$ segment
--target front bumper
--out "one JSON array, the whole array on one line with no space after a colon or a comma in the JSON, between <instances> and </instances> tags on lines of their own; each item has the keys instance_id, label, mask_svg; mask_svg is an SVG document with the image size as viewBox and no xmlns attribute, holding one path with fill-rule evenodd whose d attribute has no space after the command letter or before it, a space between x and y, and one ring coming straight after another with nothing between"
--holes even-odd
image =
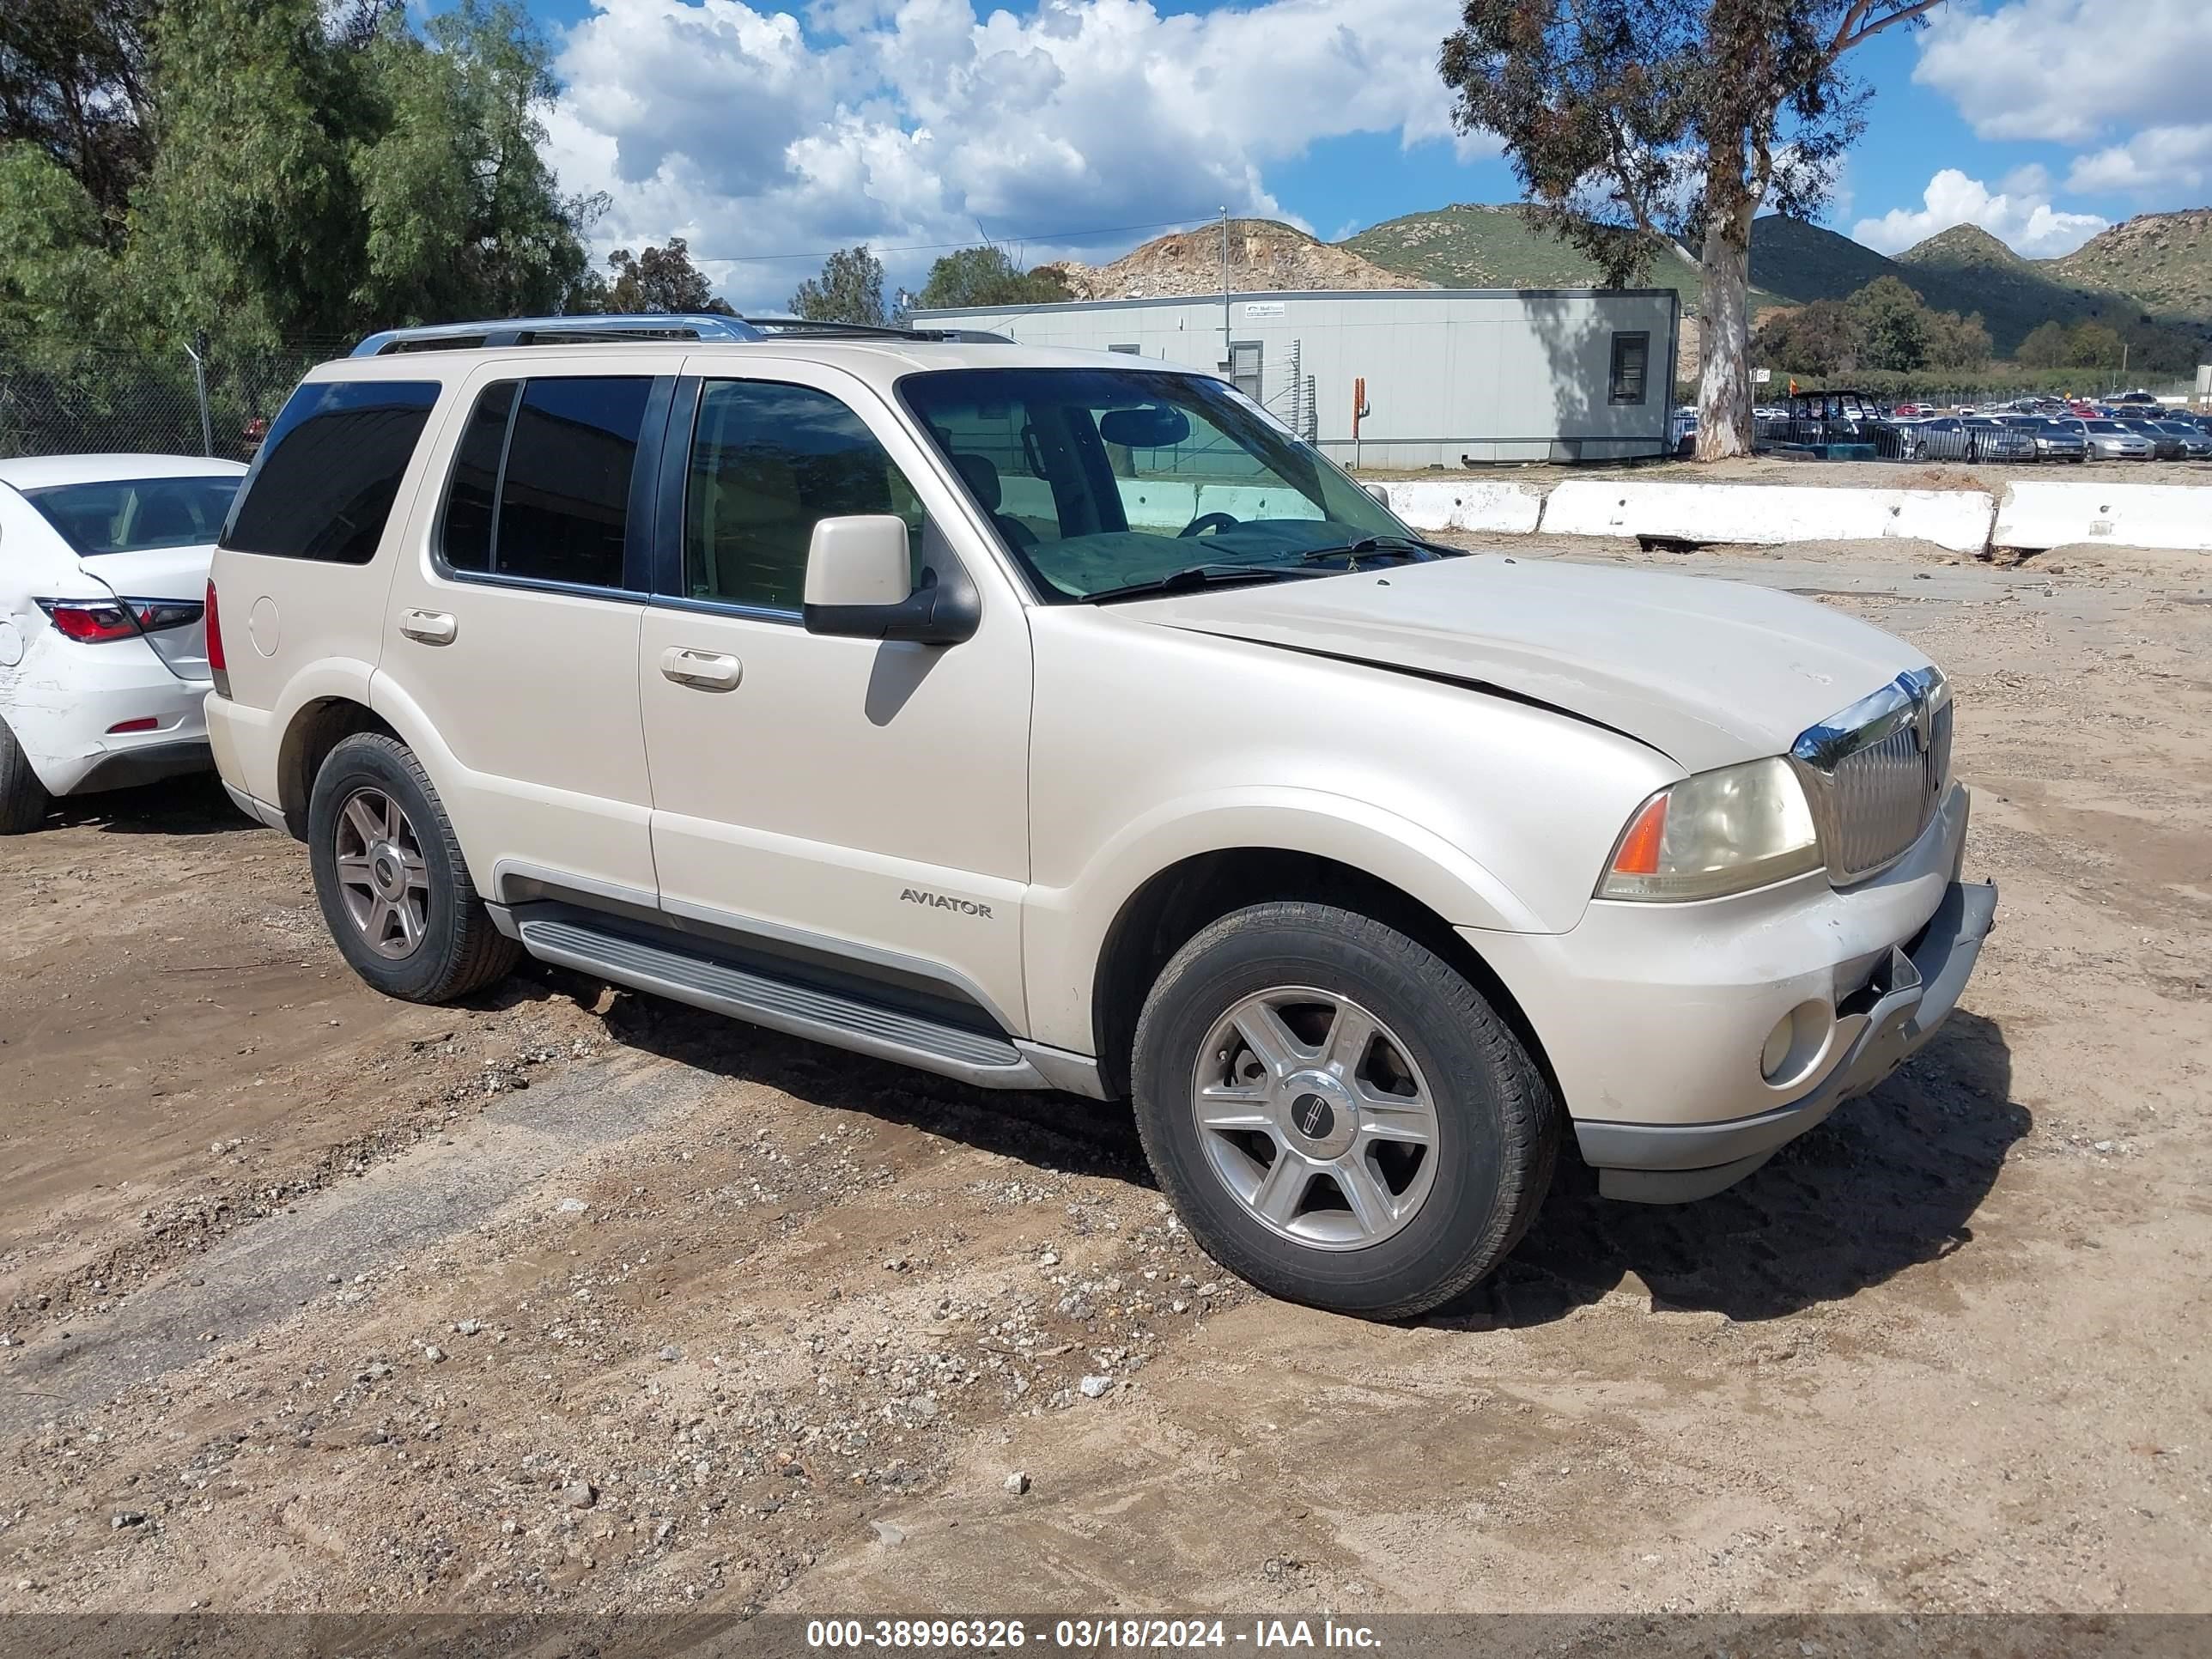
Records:
<instances>
[{"instance_id":1,"label":"front bumper","mask_svg":"<svg viewBox=\"0 0 2212 1659\"><path fill-rule=\"evenodd\" d=\"M1972 798L1955 783L1913 847L1876 877L1837 890L1821 871L1731 898L1674 904L1592 902L1574 929L1553 936L1462 929L1466 940L1496 973L1533 1029L1585 1154L1611 1194L1676 1202L1720 1189L1851 1095L1866 1092L1903 1058L1907 1023L1915 1042L1948 1012L1971 969L1995 900L1960 880ZM1785 1029L1792 1034L1780 1060L1767 1052Z\"/></svg>"},{"instance_id":2,"label":"front bumper","mask_svg":"<svg viewBox=\"0 0 2212 1659\"><path fill-rule=\"evenodd\" d=\"M1575 1125L1583 1159L1600 1170L1601 1190L1606 1196L1643 1202L1683 1202L1717 1192L1754 1170L1784 1145L1822 1122L1838 1105L1870 1091L1926 1043L1956 1006L1993 922L1998 894L1994 884L1953 882L1921 937L1892 950L1865 987L1838 1007L1839 1026L1849 1021L1856 1034L1843 1038L1844 1055L1821 1083L1800 1100L1753 1117L1708 1123L1660 1124L1584 1121Z\"/></svg>"}]
</instances>

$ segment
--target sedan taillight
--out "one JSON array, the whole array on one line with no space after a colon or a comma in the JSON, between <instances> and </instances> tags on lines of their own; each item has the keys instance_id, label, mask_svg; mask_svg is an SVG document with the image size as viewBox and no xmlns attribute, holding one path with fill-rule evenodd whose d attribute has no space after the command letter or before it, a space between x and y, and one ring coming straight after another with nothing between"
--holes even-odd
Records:
<instances>
[{"instance_id":1,"label":"sedan taillight","mask_svg":"<svg viewBox=\"0 0 2212 1659\"><path fill-rule=\"evenodd\" d=\"M185 626L200 620L204 606L197 601L128 599L116 601L40 599L34 601L64 636L82 643L104 643L137 636L143 634Z\"/></svg>"}]
</instances>

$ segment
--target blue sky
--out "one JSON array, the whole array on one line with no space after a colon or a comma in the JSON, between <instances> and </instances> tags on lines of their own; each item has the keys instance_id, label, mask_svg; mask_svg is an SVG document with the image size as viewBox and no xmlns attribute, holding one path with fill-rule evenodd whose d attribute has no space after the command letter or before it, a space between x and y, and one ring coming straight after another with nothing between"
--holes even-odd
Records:
<instances>
[{"instance_id":1,"label":"blue sky","mask_svg":"<svg viewBox=\"0 0 2212 1659\"><path fill-rule=\"evenodd\" d=\"M1452 202L1512 200L1515 181L1486 142L1454 136L1433 57L1458 15L1453 0L1032 0L1003 11L955 0L531 0L557 46L566 93L550 125L564 186L608 191L613 206L595 232L604 247L684 236L739 305L778 304L830 248L866 240L884 253L892 282L917 282L938 247L988 234L1020 242L1026 258L1116 257L1157 227L1231 211L1285 217L1332 240L1400 214ZM1929 30L1893 29L1854 55L1854 69L1876 88L1869 133L1844 165L1828 223L1890 253L1957 222L1978 222L2031 257L2055 257L2133 213L2212 204L2212 0L1950 0Z\"/></svg>"}]
</instances>

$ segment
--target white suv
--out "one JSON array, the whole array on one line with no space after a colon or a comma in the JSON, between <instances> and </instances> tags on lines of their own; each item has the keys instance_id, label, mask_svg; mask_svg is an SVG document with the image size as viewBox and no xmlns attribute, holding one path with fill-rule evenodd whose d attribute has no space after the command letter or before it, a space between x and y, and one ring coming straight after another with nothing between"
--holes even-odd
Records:
<instances>
[{"instance_id":1,"label":"white suv","mask_svg":"<svg viewBox=\"0 0 2212 1659\"><path fill-rule=\"evenodd\" d=\"M1960 881L1968 795L1951 777L1949 688L1911 646L1820 606L1753 586L1435 548L1222 380L1112 356L904 335L784 331L658 318L687 339L563 338L557 325L508 324L381 337L309 376L273 428L217 551L207 608L218 684L207 709L219 769L241 807L306 839L328 925L362 976L395 996L435 1001L480 988L526 953L614 981L983 1085L1129 1097L1162 1187L1214 1257L1272 1291L1347 1312L1401 1316L1453 1297L1495 1267L1531 1222L1568 1133L1614 1197L1668 1202L1718 1191L1889 1073L1948 1015L1992 921L1995 889Z\"/></svg>"}]
</instances>

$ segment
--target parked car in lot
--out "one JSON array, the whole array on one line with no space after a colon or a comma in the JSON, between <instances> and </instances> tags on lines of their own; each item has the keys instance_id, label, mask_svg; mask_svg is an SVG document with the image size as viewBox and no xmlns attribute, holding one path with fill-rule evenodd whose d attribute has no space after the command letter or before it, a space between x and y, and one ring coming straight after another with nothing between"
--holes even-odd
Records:
<instances>
[{"instance_id":1,"label":"parked car in lot","mask_svg":"<svg viewBox=\"0 0 2212 1659\"><path fill-rule=\"evenodd\" d=\"M2099 417L2070 419L2061 423L2081 432L2087 444L2091 459L2100 460L2136 459L2148 460L2154 458L2155 447L2151 440L2115 421Z\"/></svg>"},{"instance_id":2,"label":"parked car in lot","mask_svg":"<svg viewBox=\"0 0 2212 1659\"><path fill-rule=\"evenodd\" d=\"M2027 432L1985 418L1948 416L1929 420L1894 423L1899 459L2010 462L2033 461L2038 459L2038 446Z\"/></svg>"},{"instance_id":3,"label":"parked car in lot","mask_svg":"<svg viewBox=\"0 0 2212 1659\"><path fill-rule=\"evenodd\" d=\"M161 455L107 454L0 459L0 834L23 833L43 821L52 799L143 783L211 766L201 707L210 683L201 611L212 546L246 469L236 462Z\"/></svg>"},{"instance_id":4,"label":"parked car in lot","mask_svg":"<svg viewBox=\"0 0 2212 1659\"><path fill-rule=\"evenodd\" d=\"M2193 422L2171 419L2162 419L2129 423L2155 441L2158 459L2198 459L2212 457L2212 438Z\"/></svg>"},{"instance_id":5,"label":"parked car in lot","mask_svg":"<svg viewBox=\"0 0 2212 1659\"><path fill-rule=\"evenodd\" d=\"M2088 445L2082 434L2060 421L2048 416L2014 414L1995 417L1999 424L2026 433L2034 442L2038 460L2081 462L2087 460Z\"/></svg>"},{"instance_id":6,"label":"parked car in lot","mask_svg":"<svg viewBox=\"0 0 2212 1659\"><path fill-rule=\"evenodd\" d=\"M981 1085L1129 1098L1164 1193L1215 1258L1273 1291L1354 1314L1401 1316L1449 1299L1493 1268L1531 1222L1568 1133L1615 1198L1678 1202L1729 1186L1924 1043L1955 1004L1992 919L1995 889L1960 880L1969 796L1952 772L1953 688L1918 648L1823 606L1753 585L1459 552L1431 544L1223 380L1121 356L857 331L757 337L742 321L651 318L696 339L562 343L562 329L628 330L620 319L405 331L312 372L275 422L213 562L210 732L233 799L306 840L323 915L349 963L392 996L442 1002L495 981L522 955Z\"/></svg>"},{"instance_id":7,"label":"parked car in lot","mask_svg":"<svg viewBox=\"0 0 2212 1659\"><path fill-rule=\"evenodd\" d=\"M2166 428L2166 423L2148 419L2123 417L2116 423L2143 438L2152 445L2152 459L2161 460L2178 460L2185 459L2187 452L2186 443L2182 437Z\"/></svg>"}]
</instances>

